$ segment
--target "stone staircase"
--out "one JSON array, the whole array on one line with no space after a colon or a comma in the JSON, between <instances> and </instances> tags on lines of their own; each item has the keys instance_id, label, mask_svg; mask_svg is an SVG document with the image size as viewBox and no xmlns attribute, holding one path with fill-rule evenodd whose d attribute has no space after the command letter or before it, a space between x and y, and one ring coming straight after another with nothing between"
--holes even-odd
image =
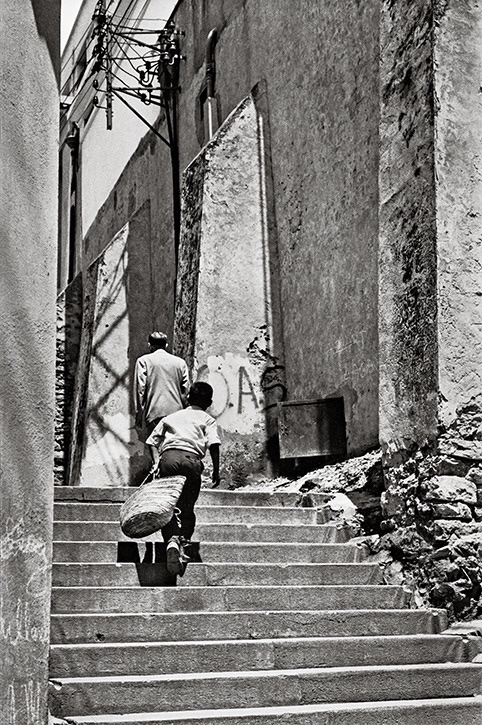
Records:
<instances>
[{"instance_id":1,"label":"stone staircase","mask_svg":"<svg viewBox=\"0 0 482 725\"><path fill-rule=\"evenodd\" d=\"M294 725L482 725L482 665L472 661L477 652L470 638L443 632L447 625L444 612L407 609L405 592L399 587L383 585L378 565L364 563L362 550L348 541L344 530L327 521L320 523L320 511L295 506L298 495L203 490L197 508L198 522L195 536L201 543L190 552L196 560L175 584L162 563L163 544L155 546L158 563L142 563L145 545L126 540L118 526L119 506L130 489L96 489L57 487L55 496L51 647L51 710L54 722L81 725L273 725L288 722Z\"/></svg>"}]
</instances>

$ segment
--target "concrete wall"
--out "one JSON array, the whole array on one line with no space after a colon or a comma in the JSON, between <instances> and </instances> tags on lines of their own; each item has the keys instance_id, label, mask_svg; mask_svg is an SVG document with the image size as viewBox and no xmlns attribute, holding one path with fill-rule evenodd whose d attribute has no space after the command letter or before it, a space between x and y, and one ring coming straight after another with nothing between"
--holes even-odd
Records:
<instances>
[{"instance_id":1,"label":"concrete wall","mask_svg":"<svg viewBox=\"0 0 482 725\"><path fill-rule=\"evenodd\" d=\"M82 260L83 298L81 316L71 309L74 319L66 320L66 328L81 323L81 339L77 365L71 425L71 449L66 452L66 481L71 485L98 485L111 486L136 481L149 462L143 454L144 449L132 427L132 393L134 362L138 356L147 352L147 338L152 329L161 329L172 335L175 297L175 278L170 161L168 149L157 137L149 133L139 145L82 242ZM104 340L100 328L103 316L107 311L111 332ZM109 274L117 279L116 298L109 303ZM113 242L118 234L124 239L125 244ZM71 284L66 291L67 298L71 297ZM104 257L109 248L109 263ZM99 338L103 341L100 349L98 345ZM106 276L106 263L110 271Z\"/></svg>"},{"instance_id":2,"label":"concrete wall","mask_svg":"<svg viewBox=\"0 0 482 725\"><path fill-rule=\"evenodd\" d=\"M150 313L150 295L145 293L145 280L135 261L146 257L140 253L141 245L149 240L150 221L149 206L145 206L117 235L95 263L95 300L91 327L84 330L84 335L90 337L90 354L86 382L83 436L78 484L89 486L114 487L140 481L144 468L149 468L144 458L144 446L138 439L134 424L132 385L134 358L130 353L132 340L139 342L138 335Z\"/></svg>"},{"instance_id":3,"label":"concrete wall","mask_svg":"<svg viewBox=\"0 0 482 725\"><path fill-rule=\"evenodd\" d=\"M84 236L88 231L131 157L135 152L139 142L147 131L146 125L140 120L119 100L114 101L113 129L109 131L106 127L105 108L90 108L95 92L88 79L84 86L77 88L75 101L63 120L61 142L69 131L69 121L76 121L81 126L81 178L79 194L83 200L78 222ZM62 76L63 84L74 69L83 43L88 42L88 60L96 40L84 35L85 29L90 22L96 6L96 0L84 0L80 12L62 55ZM129 19L145 16L150 19L168 18L176 0L152 0L147 4L142 0L121 0L109 9L111 13L115 7L116 21L121 22L126 11ZM144 117L151 124L155 122L159 110L155 105L147 106L131 97L127 99ZM163 28L163 22L158 21L142 20L142 28ZM120 79L127 80L125 74L119 73ZM100 92L99 99L104 107L103 96ZM122 86L122 81L115 81L115 86ZM131 71L129 64L120 63ZM88 113L88 121L83 122Z\"/></svg>"},{"instance_id":4,"label":"concrete wall","mask_svg":"<svg viewBox=\"0 0 482 725\"><path fill-rule=\"evenodd\" d=\"M382 5L381 42L383 53L381 60L380 259L380 433L382 442L405 448L436 440L438 423L448 426L456 420L458 409L474 401L480 405L482 393L482 344L480 280L482 268L481 213L482 116L480 97L482 10L474 3L435 3L425 0L410 4L389 1Z\"/></svg>"},{"instance_id":5,"label":"concrete wall","mask_svg":"<svg viewBox=\"0 0 482 725\"><path fill-rule=\"evenodd\" d=\"M318 3L302 0L293 15L293 5L288 0L254 1L185 0L176 8L176 22L186 34L184 45L188 57L181 69L180 119L181 167L186 167L199 150L198 97L204 83L205 42L210 29L216 26L219 36L216 48L216 87L220 121L224 120L260 80L266 80L268 102L275 215L278 240L287 388L289 398L317 398L339 393L345 396L349 452L356 453L378 443L377 241L378 237L378 2Z\"/></svg>"},{"instance_id":6,"label":"concrete wall","mask_svg":"<svg viewBox=\"0 0 482 725\"><path fill-rule=\"evenodd\" d=\"M480 101L480 80L482 76L482 9L476 2L453 1L439 4L435 29L435 54L436 138L437 144L435 161L437 185L438 283L439 311L439 323L438 327L440 410L441 421L446 425L455 420L457 408L473 401L482 402L482 243L482 109Z\"/></svg>"},{"instance_id":7,"label":"concrete wall","mask_svg":"<svg viewBox=\"0 0 482 725\"><path fill-rule=\"evenodd\" d=\"M383 50L380 61L380 207L379 318L380 342L380 439L383 444L401 448L409 448L435 438L437 422L437 306L436 273L437 269L434 161L433 68L433 20L431 0L420 0L410 3L388 0L382 3L380 41Z\"/></svg>"},{"instance_id":8,"label":"concrete wall","mask_svg":"<svg viewBox=\"0 0 482 725\"><path fill-rule=\"evenodd\" d=\"M264 385L268 371L282 372L280 340L273 337L270 254L269 213L264 149L267 140L263 131L263 117L256 105L257 94L246 98L221 127L212 140L186 170L183 199L184 222L180 254L179 295L176 313L176 348L191 364L193 378L208 381L214 388L213 404L210 411L216 419L222 436L223 471L232 481L243 481L247 475L267 470L266 440L275 432L270 427L270 411L274 399Z\"/></svg>"},{"instance_id":9,"label":"concrete wall","mask_svg":"<svg viewBox=\"0 0 482 725\"><path fill-rule=\"evenodd\" d=\"M157 265L152 253L152 226L150 201L146 201L131 217L126 210L128 220L107 245L90 263L83 274L81 311L70 309L80 325L81 331L77 357L71 411L67 411L71 417L70 451L65 451L66 463L66 482L72 485L101 486L109 487L138 482L148 464L143 444L139 440L134 427L132 386L135 358L147 351L147 337L154 327L159 327L154 301L163 288L157 285L152 273ZM170 303L165 315L172 318L172 293L168 297ZM66 340L72 345L71 332L65 324ZM69 326L77 332L77 324L71 318ZM63 375L63 369L58 366L58 375ZM66 292L72 294L72 284ZM118 201L122 209L122 198Z\"/></svg>"},{"instance_id":10,"label":"concrete wall","mask_svg":"<svg viewBox=\"0 0 482 725\"><path fill-rule=\"evenodd\" d=\"M209 30L217 28L216 63L217 126L257 87L263 86L265 135L267 140L265 164L270 214L266 222L270 238L277 242L269 248L270 284L275 277L278 315L274 325L283 359L283 390L275 379L268 381L292 400L344 395L349 454L361 452L378 444L378 152L379 12L376 0L361 5L354 0L342 6L327 0L320 4L302 0L294 18L292 3L282 0L259 3L252 0L185 0L176 6L175 21L183 32L182 51L187 57L181 65L179 104L179 148L181 169L187 169L206 141L200 121L200 95L205 85L205 47ZM173 331L175 271L169 150L149 132L139 145L83 238L83 274L147 200L150 205L151 225L150 248L143 246L144 281L149 285L151 316L149 327ZM82 188L98 175L86 172L87 166L107 158L100 135L92 133L83 142ZM80 402L74 420L78 456L85 440L81 412L87 404L84 382L89 350L87 342L79 371ZM229 333L223 326L215 338L206 338L202 358L218 356L220 336L226 336L223 351L229 352ZM145 350L137 342L129 348L129 361ZM224 276L220 283L225 300L233 284ZM255 335L248 335L243 344L244 358ZM233 169L219 169L219 179L227 178ZM82 205L94 209L82 191ZM244 271L254 269L246 254ZM206 285L204 301L215 293ZM166 135L165 122L160 116L160 131ZM199 352L183 348L191 358ZM213 251L222 247L213 237ZM211 204L205 195L199 203Z\"/></svg>"},{"instance_id":11,"label":"concrete wall","mask_svg":"<svg viewBox=\"0 0 482 725\"><path fill-rule=\"evenodd\" d=\"M0 117L1 129L0 163L2 171L0 178L2 262L0 266L0 328L2 343L0 362L0 457L1 461L0 548L0 679L0 711L4 725L46 724L47 720L47 670L49 637L53 478L56 257L58 157L57 152L58 112L59 3L54 0L18 3L14 0L4 0L0 7L2 51L0 58Z\"/></svg>"}]
</instances>

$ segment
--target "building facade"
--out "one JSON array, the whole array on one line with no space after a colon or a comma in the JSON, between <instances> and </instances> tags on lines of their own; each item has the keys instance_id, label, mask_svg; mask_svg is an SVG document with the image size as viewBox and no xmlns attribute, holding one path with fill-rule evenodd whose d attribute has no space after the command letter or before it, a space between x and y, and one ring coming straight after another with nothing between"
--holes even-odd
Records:
<instances>
[{"instance_id":1,"label":"building facade","mask_svg":"<svg viewBox=\"0 0 482 725\"><path fill-rule=\"evenodd\" d=\"M55 360L55 328L58 168L58 99L60 2L18 2L6 0L0 6L0 31L2 40L0 102L0 199L2 224L0 278L0 327L3 347L0 362L0 449L1 471L0 520L0 702L1 720L5 725L48 724L47 697L52 535Z\"/></svg>"},{"instance_id":2,"label":"building facade","mask_svg":"<svg viewBox=\"0 0 482 725\"><path fill-rule=\"evenodd\" d=\"M480 22L478 11L454 2L448 9L424 0L411 5L410 23L406 26L401 4L378 2L337 4L302 2L294 15L290 2L181 0L171 17L182 56L175 99L176 144L168 148L170 114L144 115L156 128L138 140L140 118L132 115L128 122L137 146L119 173L116 165L96 204L87 201L97 174L84 171L95 162L109 168L109 133L118 133L115 116L122 104L115 100L114 131L94 133L70 107L65 126L79 134L83 160L78 175L82 230L76 232L77 265L70 284L60 283L65 300L60 339L69 372L69 409L61 412L60 428L68 418L67 439L58 445L66 457L65 480L73 484L112 486L137 480L145 466L142 446L133 427L131 388L134 362L152 328L172 333L174 349L188 359L193 376L211 381L215 391L213 410L222 431L226 475L240 483L251 476L279 470L278 402L342 398L348 456L358 455L381 444L386 451L410 451L436 440L439 425L450 425L461 406L480 401L480 331L476 277L480 266L477 172L480 146L476 80L480 59L475 40ZM152 13L119 4L114 13L145 25ZM464 28L468 23L475 29L468 44ZM303 456L303 430L297 429L298 443ZM64 183L63 209L69 192ZM465 68L462 80L454 68Z\"/></svg>"}]
</instances>

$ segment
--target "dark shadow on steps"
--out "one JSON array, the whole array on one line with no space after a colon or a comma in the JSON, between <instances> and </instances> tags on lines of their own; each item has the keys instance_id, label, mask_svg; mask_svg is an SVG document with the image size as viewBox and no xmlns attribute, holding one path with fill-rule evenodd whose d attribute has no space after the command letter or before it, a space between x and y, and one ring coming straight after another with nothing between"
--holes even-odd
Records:
<instances>
[{"instance_id":1,"label":"dark shadow on steps","mask_svg":"<svg viewBox=\"0 0 482 725\"><path fill-rule=\"evenodd\" d=\"M135 563L140 586L176 586L176 577L168 573L165 562L166 560L166 548L164 542L118 542L117 547L117 563ZM199 542L192 542L186 549L186 553L193 562L201 562Z\"/></svg>"}]
</instances>

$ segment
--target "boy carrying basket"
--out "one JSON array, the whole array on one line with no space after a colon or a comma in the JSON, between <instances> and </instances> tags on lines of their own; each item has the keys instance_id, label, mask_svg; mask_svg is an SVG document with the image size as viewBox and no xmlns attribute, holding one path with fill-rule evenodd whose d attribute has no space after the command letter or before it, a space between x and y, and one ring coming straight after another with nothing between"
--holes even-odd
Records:
<instances>
[{"instance_id":1,"label":"boy carrying basket","mask_svg":"<svg viewBox=\"0 0 482 725\"><path fill-rule=\"evenodd\" d=\"M214 487L219 484L219 461L220 441L215 420L205 411L212 403L213 388L208 384L203 382L196 382L191 387L188 398L188 407L166 416L158 423L146 441L151 448L154 460L155 475L161 477L179 475L185 476L186 480L180 497L177 504L177 510L170 521L161 531L166 545L167 572L174 575L182 575L185 569L183 547L192 537L196 521L194 507L200 492L203 467L202 460L209 449L213 466L212 482Z\"/></svg>"}]
</instances>

